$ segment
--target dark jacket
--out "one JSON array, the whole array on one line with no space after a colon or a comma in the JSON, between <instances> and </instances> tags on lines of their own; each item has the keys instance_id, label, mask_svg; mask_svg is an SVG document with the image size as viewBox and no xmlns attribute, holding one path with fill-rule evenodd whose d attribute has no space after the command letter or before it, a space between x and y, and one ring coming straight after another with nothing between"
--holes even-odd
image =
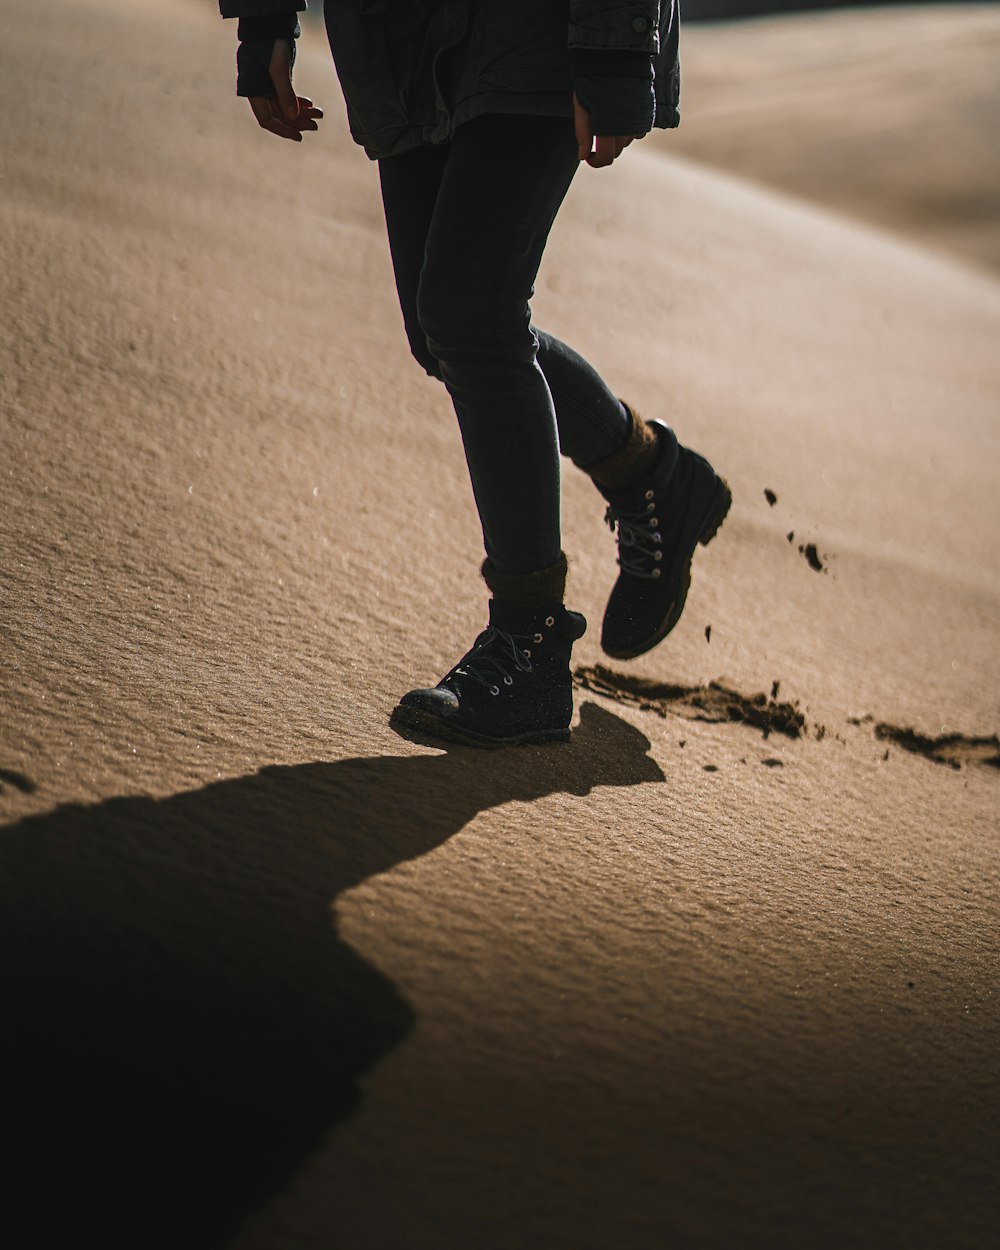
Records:
<instances>
[{"instance_id":1,"label":"dark jacket","mask_svg":"<svg viewBox=\"0 0 1000 1250\"><path fill-rule=\"evenodd\" d=\"M633 76L637 60L652 63L656 127L673 127L679 123L679 0L325 0L326 24L337 71L345 95L352 134L372 157L392 155L423 143L445 141L461 123L486 112L572 116L572 96L577 76ZM305 0L219 0L223 17L242 17L305 9Z\"/></svg>"}]
</instances>

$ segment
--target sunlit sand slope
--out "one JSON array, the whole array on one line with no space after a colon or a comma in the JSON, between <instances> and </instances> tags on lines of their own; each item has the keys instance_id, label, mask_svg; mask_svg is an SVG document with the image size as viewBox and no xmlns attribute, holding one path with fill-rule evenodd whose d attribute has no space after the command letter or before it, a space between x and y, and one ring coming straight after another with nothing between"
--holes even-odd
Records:
<instances>
[{"instance_id":1,"label":"sunlit sand slope","mask_svg":"<svg viewBox=\"0 0 1000 1250\"><path fill-rule=\"evenodd\" d=\"M9 107L0 145L0 408L5 457L0 505L0 1050L9 1076L4 1118L14 1161L4 1172L0 1235L10 1245L385 1250L661 1250L665 1246L992 1246L997 1150L997 688L999 284L877 232L638 144L613 171L581 171L538 282L536 319L576 344L643 413L667 417L728 476L736 503L718 539L698 557L686 615L670 639L638 663L601 668L597 625L616 569L597 494L569 469L563 499L571 604L588 614L574 742L559 748L481 754L402 741L386 723L398 693L440 676L484 622L478 526L446 397L408 360L392 289L373 168L349 142L325 47L308 31L298 81L329 108L323 132L297 149L260 134L232 92L233 34L205 3L52 0L39 20L1 0L0 81Z\"/></svg>"},{"instance_id":2,"label":"sunlit sand slope","mask_svg":"<svg viewBox=\"0 0 1000 1250\"><path fill-rule=\"evenodd\" d=\"M665 151L680 152L763 183L852 214L995 271L1000 269L1000 80L1000 11L991 3L840 11L685 27L683 124L678 134L652 140Z\"/></svg>"}]
</instances>

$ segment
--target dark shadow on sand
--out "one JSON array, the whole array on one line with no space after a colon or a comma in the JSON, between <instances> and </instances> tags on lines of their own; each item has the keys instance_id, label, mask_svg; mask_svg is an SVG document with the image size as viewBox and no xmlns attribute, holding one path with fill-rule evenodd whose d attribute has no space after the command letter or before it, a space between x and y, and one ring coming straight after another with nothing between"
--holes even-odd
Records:
<instances>
[{"instance_id":1,"label":"dark shadow on sand","mask_svg":"<svg viewBox=\"0 0 1000 1250\"><path fill-rule=\"evenodd\" d=\"M17 771L0 768L0 795L6 787L10 786L24 793L32 793L37 789L31 780Z\"/></svg>"},{"instance_id":2,"label":"dark shadow on sand","mask_svg":"<svg viewBox=\"0 0 1000 1250\"><path fill-rule=\"evenodd\" d=\"M453 747L446 753L276 767L160 800L133 797L65 807L0 829L0 1060L4 1076L3 1137L9 1164L0 1183L0 1241L13 1248L85 1246L206 1250L227 1245L247 1214L284 1186L304 1160L358 1103L358 1078L407 1037L414 1015L393 984L338 937L332 905L343 890L438 847L483 810L506 802L663 780L640 731L589 703L570 745L491 753Z\"/></svg>"}]
</instances>

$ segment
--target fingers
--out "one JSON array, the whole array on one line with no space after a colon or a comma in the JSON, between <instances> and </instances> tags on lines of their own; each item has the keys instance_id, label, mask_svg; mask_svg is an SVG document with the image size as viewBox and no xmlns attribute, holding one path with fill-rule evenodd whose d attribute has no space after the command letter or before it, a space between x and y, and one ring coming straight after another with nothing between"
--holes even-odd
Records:
<instances>
[{"instance_id":1,"label":"fingers","mask_svg":"<svg viewBox=\"0 0 1000 1250\"><path fill-rule=\"evenodd\" d=\"M617 137L613 136L597 136L595 141L594 150L587 158L587 163L593 168L603 168L611 165L618 154Z\"/></svg>"},{"instance_id":2,"label":"fingers","mask_svg":"<svg viewBox=\"0 0 1000 1250\"><path fill-rule=\"evenodd\" d=\"M300 142L302 137L298 125L287 120L279 107L275 96L249 96L249 104L260 127L285 139Z\"/></svg>"},{"instance_id":3,"label":"fingers","mask_svg":"<svg viewBox=\"0 0 1000 1250\"><path fill-rule=\"evenodd\" d=\"M594 168L603 168L611 165L621 152L622 148L622 140L620 136L602 136L596 136L594 150L587 158L588 164Z\"/></svg>"},{"instance_id":4,"label":"fingers","mask_svg":"<svg viewBox=\"0 0 1000 1250\"><path fill-rule=\"evenodd\" d=\"M628 135L602 136L596 136L594 150L586 158L587 162L591 167L598 168L610 166L635 139L641 136Z\"/></svg>"},{"instance_id":5,"label":"fingers","mask_svg":"<svg viewBox=\"0 0 1000 1250\"><path fill-rule=\"evenodd\" d=\"M296 97L296 115L294 120L289 120L285 109L280 106L276 95L249 97L249 104L259 125L264 129L280 137L296 142L301 142L303 131L318 131L318 121L324 117L323 110L315 106L311 100L305 97Z\"/></svg>"},{"instance_id":6,"label":"fingers","mask_svg":"<svg viewBox=\"0 0 1000 1250\"><path fill-rule=\"evenodd\" d=\"M312 100L305 97L297 97L298 107L298 117L295 125L301 130L318 130L317 121L323 119L324 115L322 108L315 106Z\"/></svg>"}]
</instances>

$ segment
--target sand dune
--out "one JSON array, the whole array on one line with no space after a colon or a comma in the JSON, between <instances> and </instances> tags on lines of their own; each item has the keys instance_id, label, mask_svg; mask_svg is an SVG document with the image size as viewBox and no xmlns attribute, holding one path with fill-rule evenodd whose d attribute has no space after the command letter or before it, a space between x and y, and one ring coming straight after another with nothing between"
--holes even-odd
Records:
<instances>
[{"instance_id":1,"label":"sand dune","mask_svg":"<svg viewBox=\"0 0 1000 1250\"><path fill-rule=\"evenodd\" d=\"M874 223L996 271L1000 268L1000 77L995 70L1000 54L1000 13L992 3L838 11L684 28L684 122L678 134L653 139L666 153L684 154Z\"/></svg>"},{"instance_id":2,"label":"sand dune","mask_svg":"<svg viewBox=\"0 0 1000 1250\"><path fill-rule=\"evenodd\" d=\"M772 15L778 13L793 13L823 9L851 7L868 9L886 7L893 4L907 4L906 0L834 0L684 0L684 16L687 21L713 21ZM943 7L951 0L945 0L936 7ZM930 4L934 0L925 0Z\"/></svg>"},{"instance_id":3,"label":"sand dune","mask_svg":"<svg viewBox=\"0 0 1000 1250\"><path fill-rule=\"evenodd\" d=\"M8 1245L380 1249L719 1246L988 1246L994 1229L997 1131L997 809L998 431L1000 283L888 235L639 144L611 172L581 171L539 282L536 317L578 345L642 411L664 415L726 471L736 499L730 521L699 562L685 618L668 642L637 663L603 674L594 626L579 649L578 731L568 748L474 755L404 742L386 724L398 693L440 674L483 621L477 526L448 405L407 358L394 302L373 169L349 141L324 47L303 47L298 80L329 108L325 132L300 149L268 140L231 95L232 37L205 6L169 0L53 0L37 25L3 0L2 80L8 101L46 102L0 140L0 393L4 450L0 767L3 1054L13 1079L5 1119L19 1162L5 1177ZM573 604L598 621L613 573L613 550L591 485L567 473L564 510ZM797 738L776 728L782 702L803 720ZM951 741L914 754L903 729Z\"/></svg>"}]
</instances>

